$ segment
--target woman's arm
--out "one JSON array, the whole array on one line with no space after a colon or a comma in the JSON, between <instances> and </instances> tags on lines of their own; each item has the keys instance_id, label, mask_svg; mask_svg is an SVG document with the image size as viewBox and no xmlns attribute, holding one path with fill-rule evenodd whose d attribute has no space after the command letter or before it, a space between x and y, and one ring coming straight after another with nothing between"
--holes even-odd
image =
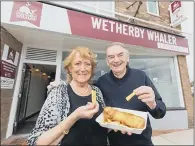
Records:
<instances>
[{"instance_id":1,"label":"woman's arm","mask_svg":"<svg viewBox=\"0 0 195 146\"><path fill-rule=\"evenodd\" d=\"M75 113L73 113L71 114L59 124L53 128L45 132L37 139L36 144L37 145L56 145L61 141L64 136L64 131L68 131L74 124L78 119Z\"/></svg>"},{"instance_id":2,"label":"woman's arm","mask_svg":"<svg viewBox=\"0 0 195 146\"><path fill-rule=\"evenodd\" d=\"M30 145L35 145L38 138L47 131L54 128L57 125L61 122L62 118L62 104L66 106L68 103L66 99L62 98L61 91L62 89L63 91L64 87L60 85L60 86L54 88L50 91L46 100L41 110L37 119L36 124L29 136L27 140L27 144ZM65 114L65 119L67 114ZM57 129L59 129L58 127ZM67 111L68 113L68 110Z\"/></svg>"},{"instance_id":3,"label":"woman's arm","mask_svg":"<svg viewBox=\"0 0 195 146\"><path fill-rule=\"evenodd\" d=\"M97 103L96 105L88 103L87 105L78 107L74 112L63 121L62 122L60 128L61 126L61 131L63 128L63 132L65 130L67 132L68 132L68 128L69 130L73 125L75 122L76 121L82 118L87 119L91 119L95 113L97 113L99 109L99 104ZM49 144L52 145L57 145L62 139L64 135L62 134L58 137L57 139L56 137L56 140ZM50 132L52 133L48 133L48 135L54 133ZM46 136L45 138L47 138ZM62 130L61 132L62 133Z\"/></svg>"},{"instance_id":4,"label":"woman's arm","mask_svg":"<svg viewBox=\"0 0 195 146\"><path fill-rule=\"evenodd\" d=\"M62 139L64 135L63 134L64 132L68 132L71 127L73 126L76 121L82 118L87 119L91 119L95 113L97 113L99 109L99 105L97 103L96 105L90 104L86 104L88 105L78 107L78 108L65 119L59 124L53 128L44 133L37 139L36 144L39 145L57 145Z\"/></svg>"},{"instance_id":5,"label":"woman's arm","mask_svg":"<svg viewBox=\"0 0 195 146\"><path fill-rule=\"evenodd\" d=\"M50 144L51 146L56 145L58 145L62 139L63 139L64 135L61 135L60 137Z\"/></svg>"},{"instance_id":6,"label":"woman's arm","mask_svg":"<svg viewBox=\"0 0 195 146\"><path fill-rule=\"evenodd\" d=\"M58 85L60 86L56 87L50 91L46 100L42 108L38 118L35 126L29 136L27 140L27 144L30 145L36 145L34 144L42 145L46 145L57 144L60 142L64 135L62 134L64 130L70 129L75 122L79 119L84 118L92 118L92 117L99 109L99 105L92 105L94 104L82 106L78 108L71 114L67 117L68 109L70 105L66 98L62 98L62 97L65 93L62 95L61 91L65 89L63 89L63 85ZM65 116L63 121L61 123L62 117L62 111L66 112ZM64 108L66 109L62 109L62 104Z\"/></svg>"}]
</instances>

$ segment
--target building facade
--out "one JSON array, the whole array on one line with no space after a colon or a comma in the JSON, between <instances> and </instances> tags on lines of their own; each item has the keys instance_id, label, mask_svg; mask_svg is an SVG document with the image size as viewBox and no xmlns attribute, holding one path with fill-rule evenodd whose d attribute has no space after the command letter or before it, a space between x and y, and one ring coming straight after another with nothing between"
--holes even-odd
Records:
<instances>
[{"instance_id":1,"label":"building facade","mask_svg":"<svg viewBox=\"0 0 195 146\"><path fill-rule=\"evenodd\" d=\"M71 49L77 46L87 46L97 53L98 65L94 79L95 80L109 70L105 62L105 49L108 44L115 41L124 43L130 54L130 66L145 71L155 85L162 97L167 107L167 115L162 119L158 120L154 119L150 116L153 129L185 129L193 127L193 103L186 61L186 57L189 53L187 40L180 34L180 25L173 29L170 26L170 17L168 8L171 2L151 2L143 1L127 2L118 1L92 2L88 1L84 2L56 2L2 2L1 9L1 51L2 55L1 82L1 134L1 139L16 134L28 134L34 125L38 114L46 98L46 88L50 81L55 80L57 81L64 80L66 74L63 69L63 60L67 55Z\"/></svg>"}]
</instances>

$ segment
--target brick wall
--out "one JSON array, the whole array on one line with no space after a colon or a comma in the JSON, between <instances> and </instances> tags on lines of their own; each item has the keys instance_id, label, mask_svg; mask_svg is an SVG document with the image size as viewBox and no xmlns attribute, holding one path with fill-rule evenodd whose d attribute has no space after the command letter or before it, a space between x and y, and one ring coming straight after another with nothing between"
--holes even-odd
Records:
<instances>
[{"instance_id":1,"label":"brick wall","mask_svg":"<svg viewBox=\"0 0 195 146\"><path fill-rule=\"evenodd\" d=\"M170 3L168 2L158 2L159 6L159 16L152 15L147 13L147 3L146 1L142 1L142 4L141 4L137 14L136 13L136 18L138 18L149 21L162 25L170 27L170 18L169 14L168 7ZM135 16L136 10L137 10L139 5L139 1L133 5L133 6L128 9L126 8L129 6L135 2L136 1L126 1L116 0L115 8L116 12L117 12L132 16ZM159 30L166 31L174 33L178 33L174 31L171 31L167 29L153 25L152 25L135 20L134 23L131 18L129 21L129 22L133 24L144 26L150 28L154 28ZM128 19L125 17L123 17L116 15L120 20L126 21ZM179 26L175 28L177 29L181 29L181 27Z\"/></svg>"},{"instance_id":2,"label":"brick wall","mask_svg":"<svg viewBox=\"0 0 195 146\"><path fill-rule=\"evenodd\" d=\"M177 59L178 57L178 62L180 73L181 82L182 86L183 93L185 105L188 113L188 120L189 128L193 128L194 126L193 117L194 119L193 114L194 116L193 111L193 107L194 109L193 105L194 101L193 101L194 99L192 95L192 93L190 83L188 71L187 67L186 58L185 56L178 56Z\"/></svg>"},{"instance_id":3,"label":"brick wall","mask_svg":"<svg viewBox=\"0 0 195 146\"><path fill-rule=\"evenodd\" d=\"M15 90L11 89L1 89L1 139L5 138L6 134L8 121L11 107L13 92ZM19 52L20 54L22 47L22 43L17 40L8 32L3 28L1 26L1 53L2 55L4 44L5 44L9 46L13 49ZM18 67L16 70L16 77L17 75L17 71Z\"/></svg>"},{"instance_id":4,"label":"brick wall","mask_svg":"<svg viewBox=\"0 0 195 146\"><path fill-rule=\"evenodd\" d=\"M191 90L190 83L187 66L186 61L186 56L178 56L178 62L182 87L185 104L188 114L188 118L189 128L192 128L193 126L193 99ZM170 2L168 2L162 1L158 2L159 6L159 12L160 16L155 16L147 13L147 2L143 0L136 17L139 18L149 21L154 22L158 24L170 27L170 17L168 9ZM126 8L129 6L134 2L136 1L124 1L116 0L115 8L116 12L122 13L127 15L134 16L138 7L139 3L138 2L128 9ZM135 21L130 20L129 23L147 27L149 28L153 28L164 31L177 34L177 32L171 31L167 29L162 28L157 26L144 23L140 22L135 20ZM127 19L126 17L116 16L121 20L126 21ZM175 29L181 30L181 26L180 25Z\"/></svg>"}]
</instances>

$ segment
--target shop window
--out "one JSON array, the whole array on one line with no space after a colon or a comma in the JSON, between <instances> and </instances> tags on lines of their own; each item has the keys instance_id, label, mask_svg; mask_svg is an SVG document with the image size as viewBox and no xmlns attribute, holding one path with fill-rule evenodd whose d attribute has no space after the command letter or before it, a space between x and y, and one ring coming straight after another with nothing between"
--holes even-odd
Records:
<instances>
[{"instance_id":1,"label":"shop window","mask_svg":"<svg viewBox=\"0 0 195 146\"><path fill-rule=\"evenodd\" d=\"M108 68L105 58L106 60L106 56L105 53L97 53L97 61L98 63L96 69L95 74L93 78L94 83L98 78L106 73L110 70L109 67Z\"/></svg>"},{"instance_id":2,"label":"shop window","mask_svg":"<svg viewBox=\"0 0 195 146\"><path fill-rule=\"evenodd\" d=\"M147 12L150 14L154 15L159 16L159 6L158 1L147 1Z\"/></svg>"},{"instance_id":3,"label":"shop window","mask_svg":"<svg viewBox=\"0 0 195 146\"><path fill-rule=\"evenodd\" d=\"M130 61L130 65L132 68L136 68L144 71L149 77L154 84L157 89L162 97L168 109L171 108L175 108L182 107L183 103L181 99L183 97L182 96L179 91L180 90L178 85L180 84L178 81L177 71L175 66L174 59L173 57L163 57L141 56L131 56Z\"/></svg>"},{"instance_id":4,"label":"shop window","mask_svg":"<svg viewBox=\"0 0 195 146\"><path fill-rule=\"evenodd\" d=\"M180 82L178 80L177 72L175 64L174 57L164 57L144 56L138 56L132 55L130 58L130 67L142 70L143 71L147 74L157 89L162 97L167 107L167 109L174 108L178 108L183 107L183 100L180 100L183 98L181 93L180 90L181 90L179 86ZM98 62L94 77L91 79L95 82L98 78L106 73L110 70L107 65L105 58L106 58L105 53L97 53L97 62ZM62 62L61 75L61 79L64 80L66 79L66 74L63 67L63 61ZM68 52L63 52L63 59L68 55Z\"/></svg>"},{"instance_id":5,"label":"shop window","mask_svg":"<svg viewBox=\"0 0 195 146\"><path fill-rule=\"evenodd\" d=\"M66 73L64 67L64 59L68 56L70 52L68 51L64 52L62 52L62 56L61 69L61 77L60 75L61 80L65 81L66 79Z\"/></svg>"}]
</instances>

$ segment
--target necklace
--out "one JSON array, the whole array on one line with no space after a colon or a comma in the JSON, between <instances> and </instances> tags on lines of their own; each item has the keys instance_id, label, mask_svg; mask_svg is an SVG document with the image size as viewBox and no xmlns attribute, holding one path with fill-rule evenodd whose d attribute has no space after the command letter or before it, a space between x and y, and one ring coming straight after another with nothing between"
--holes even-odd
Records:
<instances>
[{"instance_id":1,"label":"necklace","mask_svg":"<svg viewBox=\"0 0 195 146\"><path fill-rule=\"evenodd\" d=\"M79 91L80 94L85 95L87 94L85 93L87 93L89 89L89 85L88 84L86 91L82 93Z\"/></svg>"},{"instance_id":2,"label":"necklace","mask_svg":"<svg viewBox=\"0 0 195 146\"><path fill-rule=\"evenodd\" d=\"M89 91L89 87L90 87L88 84L86 91L85 92L81 92L77 90L75 89L77 89L76 85L73 84L73 86L76 92L77 92L81 95L87 95L85 94Z\"/></svg>"}]
</instances>

